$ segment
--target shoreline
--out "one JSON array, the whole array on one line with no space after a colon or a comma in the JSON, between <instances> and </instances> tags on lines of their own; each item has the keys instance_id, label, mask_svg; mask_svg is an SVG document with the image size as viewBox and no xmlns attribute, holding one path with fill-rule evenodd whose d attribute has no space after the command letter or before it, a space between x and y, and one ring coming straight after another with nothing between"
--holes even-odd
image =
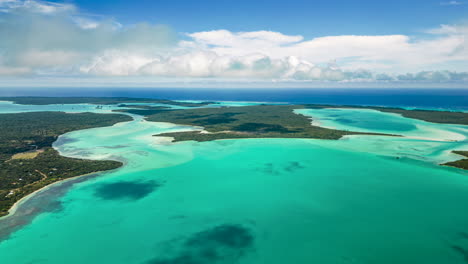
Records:
<instances>
[{"instance_id":1,"label":"shoreline","mask_svg":"<svg viewBox=\"0 0 468 264\"><path fill-rule=\"evenodd\" d=\"M0 216L0 220L14 216L18 208L19 207L37 194L59 184L78 178L100 173L108 172L113 170L98 171L63 179L49 184L24 196L14 203L8 210L6 215ZM141 121L146 122L156 122L177 125L176 123L160 121L148 121L144 116L128 114L122 113L131 117L132 117L132 121L119 122L111 126L115 126L122 123L137 121L137 117L142 118ZM301 109L294 109L292 113L301 115L309 119L312 126L327 128L322 126L322 124L319 119L315 119L309 116L295 111ZM177 141L175 137L163 134L179 133L177 132L170 132L168 133L163 133L152 135L158 137L166 137L170 138L169 142L173 144L179 142L188 140ZM268 139L269 137L248 137L244 138L224 138L208 140L207 141L225 140L248 139ZM402 136L406 138L421 140L439 141L443 142L445 141L450 142L450 140L441 140L430 138L420 137ZM195 132L204 128L200 126L186 125L181 126L191 127L193 130L182 131L184 132ZM363 135L370 136L400 136L402 135L380 134L369 133L369 135L365 131ZM366 106L362 106L365 110L384 112L379 109L366 108ZM406 118L403 114L399 113L386 112L384 113L400 116ZM205 130L201 130L200 133L205 134L205 133L214 134L223 133L219 132L211 133ZM340 140L352 135L343 135L335 140ZM320 140L332 140L325 138L316 138ZM300 137L296 139L316 139L314 138L302 138ZM346 108L346 105L341 107L336 107L337 109ZM118 169L125 165L124 161L121 166L114 169ZM195 139L192 140L196 142L202 142ZM122 162L123 161L115 159L114 161ZM69 158L81 158L79 157L67 157ZM60 156L66 157L59 152ZM283 137L270 137L272 138L281 138ZM1 102L12 102L10 101L0 101ZM62 136L66 134L62 134L57 139ZM337 128L329 128L333 130ZM444 165L443 163L438 165ZM455 165L450 167L456 167Z\"/></svg>"},{"instance_id":2,"label":"shoreline","mask_svg":"<svg viewBox=\"0 0 468 264\"><path fill-rule=\"evenodd\" d=\"M70 180L71 180L82 177L104 172L112 171L113 170L109 170L107 171L99 171L85 174L72 177L64 179L54 182L39 189L23 197L19 200L14 203L9 209L7 215L1 216L0 217L0 221L11 217L14 216L20 206L25 202L32 198L37 194L50 188L55 186L56 185L64 183ZM117 169L121 168L119 167L120 168L115 168Z\"/></svg>"},{"instance_id":3,"label":"shoreline","mask_svg":"<svg viewBox=\"0 0 468 264\"><path fill-rule=\"evenodd\" d=\"M68 180L72 180L80 177L87 176L97 173L101 173L98 171L97 172L93 172L68 178L58 181L54 182L39 189L38 189L31 193L23 197L14 203L8 210L8 214L3 216L0 216L0 221L9 217L14 216L18 208L19 207L20 207L22 203L26 202L39 192L45 191L49 188L60 183L67 182ZM101 171L101 172L105 172L106 171Z\"/></svg>"}]
</instances>

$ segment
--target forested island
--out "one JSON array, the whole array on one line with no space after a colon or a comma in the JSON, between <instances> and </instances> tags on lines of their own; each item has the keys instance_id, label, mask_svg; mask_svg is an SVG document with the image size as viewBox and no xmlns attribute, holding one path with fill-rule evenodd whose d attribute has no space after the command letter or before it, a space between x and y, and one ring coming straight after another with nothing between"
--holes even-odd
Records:
<instances>
[{"instance_id":1,"label":"forested island","mask_svg":"<svg viewBox=\"0 0 468 264\"><path fill-rule=\"evenodd\" d=\"M113 125L115 123L133 120L128 116L117 114L98 114L90 113L68 114L61 112L30 112L32 113L0 114L0 212L0 216L7 215L10 207L21 198L47 185L60 180L80 175L118 168L123 164L116 161L96 161L68 158L60 156L51 146L59 135L76 130Z\"/></svg>"},{"instance_id":2,"label":"forested island","mask_svg":"<svg viewBox=\"0 0 468 264\"><path fill-rule=\"evenodd\" d=\"M452 153L458 154L458 155L466 157L466 158L443 164L443 165L460 168L467 170L468 170L468 151L452 151Z\"/></svg>"},{"instance_id":3,"label":"forested island","mask_svg":"<svg viewBox=\"0 0 468 264\"><path fill-rule=\"evenodd\" d=\"M184 141L188 140L203 141L207 141L221 139L246 138L306 138L329 139L338 139L345 135L355 135L359 134L374 135L383 135L376 133L364 133L329 129L311 125L311 119L303 115L295 114L294 109L305 108L301 105L257 105L253 106L210 108L204 108L161 111L157 113L147 116L147 121L162 122L167 122L186 125L199 126L204 128L204 132L196 131L186 132L166 133L160 135L174 137L174 141Z\"/></svg>"},{"instance_id":4,"label":"forested island","mask_svg":"<svg viewBox=\"0 0 468 264\"><path fill-rule=\"evenodd\" d=\"M112 125L116 123L133 120L130 116L121 113L144 115L147 121L164 122L203 127L203 131L167 133L158 135L174 137L174 141L185 141L189 140L202 141L245 138L310 138L335 140L347 135L376 135L399 136L376 133L365 133L324 128L312 125L310 117L294 113L294 109L315 108L363 108L400 114L406 117L431 122L468 125L468 114L461 112L418 110L408 110L399 108L317 105L306 104L302 105L260 105L237 107L219 107L213 102L181 102L168 100L139 98L75 97L62 98L48 97L2 97L0 100L6 100L21 104L43 105L48 104L71 104L84 103L100 105L116 105L122 109L114 109L115 114L76 113L70 114L59 112L37 112L10 114L0 114L0 216L7 215L10 207L21 198L51 183L75 176L118 168L123 164L115 161L96 161L61 157L51 146L59 135L76 130ZM468 158L443 164L468 170ZM165 104L186 107L186 109L173 109L168 106L137 104L133 103ZM454 151L454 153L468 157L468 151ZM212 105L214 107L200 108L198 107Z\"/></svg>"},{"instance_id":5,"label":"forested island","mask_svg":"<svg viewBox=\"0 0 468 264\"><path fill-rule=\"evenodd\" d=\"M364 106L332 105L315 105L305 105L306 108L337 108L360 109L370 109L377 110L383 112L394 113L402 115L404 117L421 120L434 123L451 124L455 124L468 125L468 113L463 112L451 111L439 111L435 110L415 109L408 110L408 109L389 107Z\"/></svg>"},{"instance_id":6,"label":"forested island","mask_svg":"<svg viewBox=\"0 0 468 264\"><path fill-rule=\"evenodd\" d=\"M167 104L179 106L190 107L204 106L205 105L212 104L215 102L189 102L175 101L163 99L137 98L127 97L0 97L0 101L11 101L17 104L34 105L62 104L85 104L107 105L114 104L137 103L148 103Z\"/></svg>"}]
</instances>

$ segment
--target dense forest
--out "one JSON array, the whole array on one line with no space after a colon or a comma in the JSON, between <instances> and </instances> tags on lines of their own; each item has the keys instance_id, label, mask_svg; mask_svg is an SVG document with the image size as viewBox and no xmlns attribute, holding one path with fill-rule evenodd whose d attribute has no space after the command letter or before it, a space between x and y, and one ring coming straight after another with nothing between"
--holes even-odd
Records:
<instances>
[{"instance_id":1,"label":"dense forest","mask_svg":"<svg viewBox=\"0 0 468 264\"><path fill-rule=\"evenodd\" d=\"M115 161L96 161L68 158L60 156L53 148L45 148L43 152L39 153L36 158L28 159L13 159L0 163L0 216L6 215L10 207L21 198L37 190L54 182L68 178L100 171L110 170L120 167L123 163Z\"/></svg>"},{"instance_id":2,"label":"dense forest","mask_svg":"<svg viewBox=\"0 0 468 264\"><path fill-rule=\"evenodd\" d=\"M450 162L443 164L443 165L455 167L460 168L467 170L468 170L468 151L452 151L453 153L466 157L465 159L461 159L456 161Z\"/></svg>"},{"instance_id":3,"label":"dense forest","mask_svg":"<svg viewBox=\"0 0 468 264\"><path fill-rule=\"evenodd\" d=\"M17 104L39 105L58 104L81 104L85 103L92 104L98 104L105 105L110 104L133 103L154 103L167 104L188 107L195 107L202 106L214 103L215 102L182 102L163 99L134 98L129 97L0 97L0 100L7 101L12 101Z\"/></svg>"},{"instance_id":4,"label":"dense forest","mask_svg":"<svg viewBox=\"0 0 468 264\"><path fill-rule=\"evenodd\" d=\"M161 135L173 137L175 141L185 141L189 140L204 141L223 139L250 138L307 138L330 139L338 139L345 135L362 134L373 134L329 129L311 125L309 117L292 113L294 109L307 108L315 108L336 107L338 106L310 105L258 105L255 106L211 108L166 111L160 108L157 113L148 116L146 120L198 126L203 127L207 132L201 133L197 131L168 133ZM359 107L339 106L350 108L364 108L387 112L397 113L409 118L424 120L429 122L442 123L468 124L468 113L443 111L409 110L397 108L367 107ZM443 164L468 170L468 159L463 159L458 161ZM468 151L456 151L455 153L468 157Z\"/></svg>"},{"instance_id":5,"label":"dense forest","mask_svg":"<svg viewBox=\"0 0 468 264\"><path fill-rule=\"evenodd\" d=\"M338 139L345 135L365 134L370 135L381 135L383 134L363 133L330 129L311 125L311 120L307 116L295 114L293 109L334 107L365 108L401 114L406 117L438 123L468 124L468 114L459 112L416 110L408 110L397 108L344 106L306 105L262 105L235 107L172 109L164 106L128 105L134 103L161 103L189 107L197 107L213 103L211 102L194 103L155 99L133 98L111 98L79 97L60 98L52 97L21 97L7 98L0 98L22 104L66 104L81 103L104 104L117 104L123 108L115 111L147 116L147 121L164 122L204 127L205 132L194 131L188 132L167 133L162 135L174 137L175 142L188 140L203 141L236 138L303 138ZM122 163L114 161L93 161L61 157L51 146L58 136L71 131L96 127L109 126L119 122L130 121L131 117L120 114L75 113L71 114L60 112L30 112L32 113L0 114L0 216L8 213L8 209L17 201L26 195L49 184L66 178L119 167ZM468 158L444 164L444 165L468 169ZM453 151L457 154L468 157L468 151Z\"/></svg>"},{"instance_id":6,"label":"dense forest","mask_svg":"<svg viewBox=\"0 0 468 264\"><path fill-rule=\"evenodd\" d=\"M10 158L14 154L21 152L28 151L50 146L56 140L59 135L72 131L77 130L96 127L109 126L119 122L128 121L132 120L131 117L119 114L106 114L84 113L68 114L61 112L29 112L31 113L0 114L0 162Z\"/></svg>"},{"instance_id":7,"label":"dense forest","mask_svg":"<svg viewBox=\"0 0 468 264\"><path fill-rule=\"evenodd\" d=\"M114 123L133 120L128 116L117 114L99 114L89 113L69 114L61 112L30 112L32 113L0 114L0 216L6 214L11 205L26 195L51 183L63 179L93 172L117 168L121 166L121 162L111 161L96 161L75 159L62 157L50 147L59 135L75 130L113 125ZM35 155L18 155L18 153L31 153Z\"/></svg>"},{"instance_id":8,"label":"dense forest","mask_svg":"<svg viewBox=\"0 0 468 264\"><path fill-rule=\"evenodd\" d=\"M191 132L185 132L167 133L162 135L174 137L175 141L193 140L200 141L207 141L219 139L236 138L308 138L331 139L338 139L345 135L362 134L374 134L345 131L323 128L311 125L311 120L306 116L295 114L292 110L304 107L299 105L257 105L255 106L233 107L211 108L204 108L185 110L178 110L164 111L147 116L147 121L164 122L197 126L202 126L209 133Z\"/></svg>"},{"instance_id":9,"label":"dense forest","mask_svg":"<svg viewBox=\"0 0 468 264\"><path fill-rule=\"evenodd\" d=\"M363 106L332 105L321 105L309 104L304 106L307 108L313 109L322 108L341 108L372 109L384 112L400 114L401 115L408 118L417 119L425 121L434 123L451 124L455 124L468 125L468 113L463 112L451 111L438 111L434 110L414 109L409 110L401 108L387 107Z\"/></svg>"},{"instance_id":10,"label":"dense forest","mask_svg":"<svg viewBox=\"0 0 468 264\"><path fill-rule=\"evenodd\" d=\"M159 106L139 105L133 105L119 104L118 106L124 108L122 109L113 110L113 112L121 112L139 115L146 116L154 114L163 112L172 109L169 107L163 106Z\"/></svg>"}]
</instances>

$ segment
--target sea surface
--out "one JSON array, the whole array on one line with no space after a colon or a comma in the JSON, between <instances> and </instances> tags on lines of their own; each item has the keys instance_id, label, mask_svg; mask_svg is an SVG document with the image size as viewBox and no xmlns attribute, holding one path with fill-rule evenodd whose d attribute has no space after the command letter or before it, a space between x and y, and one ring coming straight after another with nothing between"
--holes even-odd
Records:
<instances>
[{"instance_id":1,"label":"sea surface","mask_svg":"<svg viewBox=\"0 0 468 264\"><path fill-rule=\"evenodd\" d=\"M394 88L390 89L380 88L373 89L369 88L362 89L352 88L317 88L313 89L283 88L270 89L246 88L239 89L219 88L149 88L145 89L129 87L111 88L69 88L0 88L0 96L93 96L116 97L134 97L179 100L231 101L278 102L300 104L306 103L317 104L350 105L362 105L404 107L415 108L438 109L468 110L468 89L433 88L429 89L417 88Z\"/></svg>"},{"instance_id":2,"label":"sea surface","mask_svg":"<svg viewBox=\"0 0 468 264\"><path fill-rule=\"evenodd\" d=\"M116 159L126 164L120 169L53 185L23 201L12 215L0 220L0 229L12 231L0 233L0 260L2 264L80 264L84 263L143 264L278 264L291 263L350 264L389 263L468 264L468 172L438 164L459 159L451 150L468 150L468 126L431 123L367 109L300 109L296 113L312 117L315 125L356 131L398 134L403 137L375 136L348 136L338 140L294 139L250 139L171 143L171 138L153 136L163 132L195 130L199 128L167 123L147 122L141 116L133 115L134 121L120 123L113 126L76 131L62 135L53 145L63 156L93 159ZM109 113L115 105L100 110L90 105L21 106L0 101L0 112L43 111L91 112ZM438 102L425 107L450 109L449 103ZM234 106L251 105L257 102L225 102L221 104ZM412 104L400 104L406 107L418 106L414 100ZM467 108L459 104L454 110ZM249 101L268 101L258 98Z\"/></svg>"}]
</instances>

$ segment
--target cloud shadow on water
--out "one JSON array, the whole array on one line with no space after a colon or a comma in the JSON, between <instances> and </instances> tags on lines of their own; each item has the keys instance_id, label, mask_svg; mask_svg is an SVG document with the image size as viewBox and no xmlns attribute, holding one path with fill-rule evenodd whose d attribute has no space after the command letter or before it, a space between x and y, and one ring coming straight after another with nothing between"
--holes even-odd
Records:
<instances>
[{"instance_id":1,"label":"cloud shadow on water","mask_svg":"<svg viewBox=\"0 0 468 264\"><path fill-rule=\"evenodd\" d=\"M172 256L163 257L159 256L145 263L146 264L208 264L231 263L236 263L238 259L247 254L249 250L253 250L254 236L250 230L242 225L230 224L224 224L196 233L189 237L181 243L179 251Z\"/></svg>"},{"instance_id":2,"label":"cloud shadow on water","mask_svg":"<svg viewBox=\"0 0 468 264\"><path fill-rule=\"evenodd\" d=\"M96 187L94 195L105 200L137 200L141 199L145 197L157 189L162 185L154 181L141 182L133 181L121 181L117 182L109 183L102 184Z\"/></svg>"}]
</instances>

